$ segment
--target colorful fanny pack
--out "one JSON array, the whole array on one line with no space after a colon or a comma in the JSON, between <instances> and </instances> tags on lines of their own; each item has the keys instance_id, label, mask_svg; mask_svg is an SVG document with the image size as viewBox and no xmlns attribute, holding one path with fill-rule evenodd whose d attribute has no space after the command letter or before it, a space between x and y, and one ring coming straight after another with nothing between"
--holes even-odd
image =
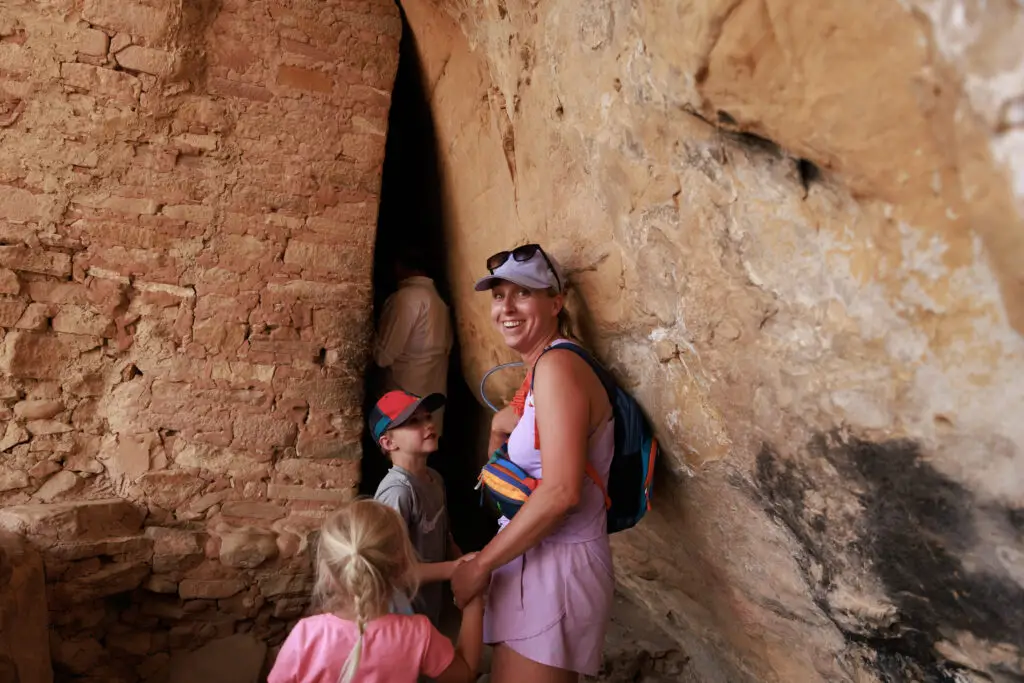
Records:
<instances>
[{"instance_id":1,"label":"colorful fanny pack","mask_svg":"<svg viewBox=\"0 0 1024 683\"><path fill-rule=\"evenodd\" d=\"M506 518L512 519L541 481L529 476L524 470L508 459L506 446L504 445L493 453L488 461L481 470L476 488L486 488L500 513Z\"/></svg>"}]
</instances>

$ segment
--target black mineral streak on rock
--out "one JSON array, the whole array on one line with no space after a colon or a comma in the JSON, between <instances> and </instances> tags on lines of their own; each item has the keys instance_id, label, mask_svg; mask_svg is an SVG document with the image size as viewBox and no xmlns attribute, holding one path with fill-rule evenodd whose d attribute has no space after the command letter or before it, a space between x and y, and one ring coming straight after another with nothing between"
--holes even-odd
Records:
<instances>
[{"instance_id":1,"label":"black mineral streak on rock","mask_svg":"<svg viewBox=\"0 0 1024 683\"><path fill-rule=\"evenodd\" d=\"M884 585L889 599L898 609L897 624L885 629L869 625L857 632L840 626L849 641L875 650L877 672L885 681L953 682L955 666L944 661L934 647L946 635L965 630L986 641L1009 643L1024 649L1024 589L1007 577L981 571L966 571L960 557L987 539L978 539L974 519L985 515L1003 528L1024 532L1024 511L981 505L963 486L943 476L922 459L918 444L907 439L876 443L855 439L841 439L836 434L816 436L806 451L811 458L824 457L840 475L835 485L856 493L863 508L856 547L839 548L828 532L831 521L806 509L806 496L815 486L814 477L800 460L784 459L767 443L757 458L756 479L769 510L789 529L814 561L824 569L822 580L814 587L817 604L832 617L826 596L832 577L841 571L840 561L872 568ZM1007 671L1001 680L1023 680L1019 673Z\"/></svg>"}]
</instances>

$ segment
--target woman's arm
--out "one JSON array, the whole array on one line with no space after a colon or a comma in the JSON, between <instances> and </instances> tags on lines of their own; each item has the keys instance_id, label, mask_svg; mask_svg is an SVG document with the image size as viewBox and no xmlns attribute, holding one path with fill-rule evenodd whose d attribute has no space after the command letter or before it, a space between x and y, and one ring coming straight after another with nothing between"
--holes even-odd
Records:
<instances>
[{"instance_id":1,"label":"woman's arm","mask_svg":"<svg viewBox=\"0 0 1024 683\"><path fill-rule=\"evenodd\" d=\"M555 350L544 355L538 363L533 393L537 425L541 438L542 481L509 523L473 560L456 569L452 579L458 602L462 604L483 589L490 572L525 552L549 535L561 522L568 511L578 504L583 484L590 427L590 392L593 384L585 373L593 374L586 362L571 352Z\"/></svg>"},{"instance_id":2,"label":"woman's arm","mask_svg":"<svg viewBox=\"0 0 1024 683\"><path fill-rule=\"evenodd\" d=\"M511 406L507 406L495 414L492 418L491 428L488 449L488 454L492 453L500 447L507 439L518 423L519 417Z\"/></svg>"}]
</instances>

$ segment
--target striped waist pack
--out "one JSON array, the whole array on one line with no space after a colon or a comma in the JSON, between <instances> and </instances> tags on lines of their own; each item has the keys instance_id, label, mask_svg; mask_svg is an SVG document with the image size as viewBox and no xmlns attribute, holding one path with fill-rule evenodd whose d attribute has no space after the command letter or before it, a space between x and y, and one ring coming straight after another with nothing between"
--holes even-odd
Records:
<instances>
[{"instance_id":1,"label":"striped waist pack","mask_svg":"<svg viewBox=\"0 0 1024 683\"><path fill-rule=\"evenodd\" d=\"M490 495L498 510L505 517L511 520L539 484L539 480L528 475L523 469L507 458L506 446L504 445L493 453L488 461L481 470L476 488L485 488Z\"/></svg>"}]
</instances>

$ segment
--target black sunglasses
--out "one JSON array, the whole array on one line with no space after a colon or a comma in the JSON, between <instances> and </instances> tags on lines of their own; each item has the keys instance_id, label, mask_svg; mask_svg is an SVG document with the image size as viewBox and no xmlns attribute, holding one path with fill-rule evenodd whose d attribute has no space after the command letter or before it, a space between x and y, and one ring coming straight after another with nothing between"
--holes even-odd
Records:
<instances>
[{"instance_id":1,"label":"black sunglasses","mask_svg":"<svg viewBox=\"0 0 1024 683\"><path fill-rule=\"evenodd\" d=\"M536 244L528 244L516 248L510 251L501 251L494 254L487 259L486 265L490 273L493 275L495 270L504 264L511 257L517 262L526 262L531 259L539 252L554 276L558 287L558 291L562 292L562 287L558 273L552 264L550 260L540 245Z\"/></svg>"}]
</instances>

